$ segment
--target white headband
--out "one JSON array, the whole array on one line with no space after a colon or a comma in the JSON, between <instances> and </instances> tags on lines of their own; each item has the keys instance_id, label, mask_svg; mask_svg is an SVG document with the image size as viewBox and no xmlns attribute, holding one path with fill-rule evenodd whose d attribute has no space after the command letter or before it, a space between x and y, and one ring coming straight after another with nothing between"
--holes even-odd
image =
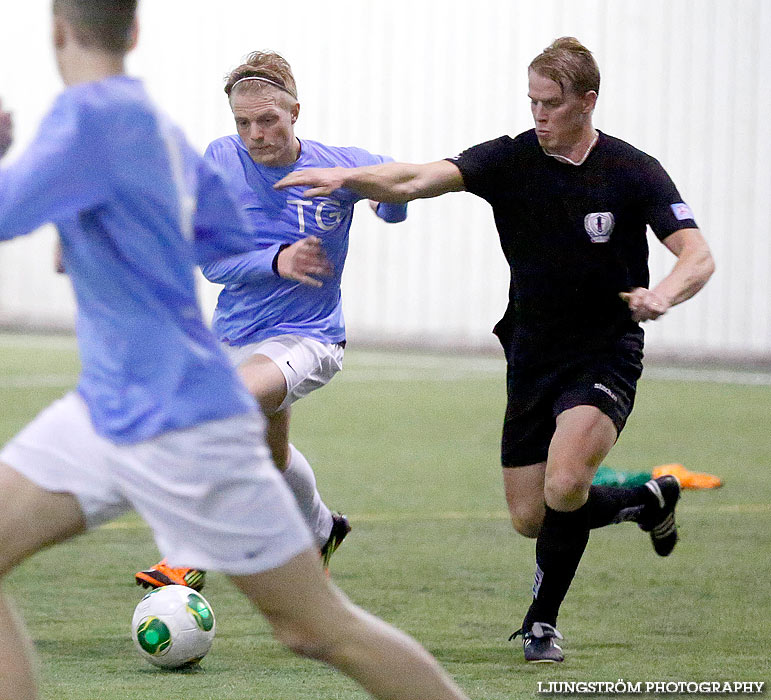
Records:
<instances>
[{"instance_id":1,"label":"white headband","mask_svg":"<svg viewBox=\"0 0 771 700\"><path fill-rule=\"evenodd\" d=\"M231 92L239 84L246 81L258 81L266 83L278 88L290 94L293 98L297 99L295 95L287 88L272 80L263 77L253 76L248 76L240 79L235 82L231 87Z\"/></svg>"}]
</instances>

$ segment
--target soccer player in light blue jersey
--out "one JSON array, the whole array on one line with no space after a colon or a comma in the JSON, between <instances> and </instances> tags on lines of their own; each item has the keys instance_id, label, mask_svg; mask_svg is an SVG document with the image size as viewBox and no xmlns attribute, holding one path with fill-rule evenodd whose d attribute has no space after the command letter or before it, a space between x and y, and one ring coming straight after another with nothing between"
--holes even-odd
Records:
<instances>
[{"instance_id":1,"label":"soccer player in light blue jersey","mask_svg":"<svg viewBox=\"0 0 771 700\"><path fill-rule=\"evenodd\" d=\"M0 576L39 550L135 509L152 528L159 548L174 564L223 570L269 620L277 637L298 653L327 662L361 683L374 697L392 699L459 700L465 697L427 652L413 640L352 605L323 575L315 543L289 489L274 466L264 441L264 421L214 337L205 326L196 303L193 266L250 250L240 210L218 173L187 146L183 138L151 104L141 83L124 75L124 55L136 42L136 0L54 0L54 43L60 72L66 85L30 147L10 166L0 169L0 239L10 239L52 221L58 227L64 263L72 281L78 306L77 333L83 368L77 389L43 411L0 452ZM0 593L0 699L33 700L37 695L29 642L4 597ZM10 117L0 109L0 157L12 141Z\"/></svg>"},{"instance_id":2,"label":"soccer player in light blue jersey","mask_svg":"<svg viewBox=\"0 0 771 700\"><path fill-rule=\"evenodd\" d=\"M274 52L254 52L227 76L225 88L238 133L213 141L204 157L227 174L253 229L253 247L250 251L202 266L207 279L223 285L214 315L213 328L246 385L267 418L267 441L275 462L291 488L318 544L325 566L350 529L346 516L331 512L319 495L313 470L304 455L288 441L291 404L329 382L341 368L346 337L340 288L354 206L361 197L351 192L340 192L334 197L307 199L300 188L278 191L272 185L293 171L319 167L374 165L392 160L354 147L334 147L295 137L294 126L300 111L295 81L289 62ZM203 572L172 567L163 560L150 569L136 573L136 582L147 587L177 583L200 587L203 583ZM406 219L406 205L370 203L380 218L390 223Z\"/></svg>"}]
</instances>

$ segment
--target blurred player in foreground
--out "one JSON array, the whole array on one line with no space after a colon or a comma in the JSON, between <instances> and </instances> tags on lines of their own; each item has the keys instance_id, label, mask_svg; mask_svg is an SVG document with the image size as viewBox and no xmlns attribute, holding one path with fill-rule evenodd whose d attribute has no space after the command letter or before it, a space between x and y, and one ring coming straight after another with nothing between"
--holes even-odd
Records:
<instances>
[{"instance_id":1,"label":"blurred player in foreground","mask_svg":"<svg viewBox=\"0 0 771 700\"><path fill-rule=\"evenodd\" d=\"M291 404L328 383L342 367L345 333L340 287L355 203L361 198L349 192L335 198L304 199L300 189L277 192L272 186L290 172L312 167L373 165L390 160L353 147L334 147L295 137L295 125L300 111L295 80L289 63L275 52L254 52L227 76L225 88L238 133L213 141L204 157L227 174L252 227L253 250L202 266L205 277L222 285L212 327L248 389L260 405L267 419L266 439L277 467L282 471L315 537L325 566L351 528L345 516L330 511L319 494L313 470L304 455L289 440ZM177 583L201 589L205 573L194 569L176 568L163 561L151 568L136 574L137 583L148 587ZM406 219L406 204L373 204L377 214L388 223Z\"/></svg>"},{"instance_id":2,"label":"blurred player in foreground","mask_svg":"<svg viewBox=\"0 0 771 700\"><path fill-rule=\"evenodd\" d=\"M264 443L264 420L203 321L196 301L193 265L248 251L244 220L219 175L186 145L183 137L151 104L141 83L124 75L124 56L136 41L136 0L53 0L53 37L58 67L66 85L29 149L12 165L0 171L0 235L6 239L29 232L49 220L59 227L64 263L72 281L78 305L78 340L83 370L77 389L43 411L2 450L0 461L0 573L5 574L30 555L135 508L151 526L160 550L176 564L224 571L269 620L278 639L302 655L323 660L359 681L375 698L452 700L465 697L427 652L413 640L351 604L323 575L313 538ZM37 697L30 646L6 600L0 595L0 698L27 700ZM6 149L11 140L9 117L0 114L0 143Z\"/></svg>"},{"instance_id":3,"label":"blurred player in foreground","mask_svg":"<svg viewBox=\"0 0 771 700\"><path fill-rule=\"evenodd\" d=\"M671 179L656 160L618 139L596 131L591 122L601 79L592 54L574 38L560 38L533 60L529 68L529 95L535 128L514 138L504 136L468 149L455 158L421 165L396 163L367 168L308 171L290 174L278 187L307 185L306 197L331 195L342 187L381 201L402 202L465 190L484 198L492 207L502 246L511 270L509 307L495 329L506 353L508 401L501 440L504 488L514 528L526 537L537 538L534 599L516 635L523 634L525 659L534 662L563 661L555 620L587 544L590 529L630 519L650 534L656 553L668 556L678 540L674 512L681 491L675 477L666 475L633 489L591 485L594 473L619 436L631 409L642 368L643 332L638 322L656 319L700 290L714 270L710 250ZM670 273L650 290L646 224L678 259Z\"/></svg>"}]
</instances>

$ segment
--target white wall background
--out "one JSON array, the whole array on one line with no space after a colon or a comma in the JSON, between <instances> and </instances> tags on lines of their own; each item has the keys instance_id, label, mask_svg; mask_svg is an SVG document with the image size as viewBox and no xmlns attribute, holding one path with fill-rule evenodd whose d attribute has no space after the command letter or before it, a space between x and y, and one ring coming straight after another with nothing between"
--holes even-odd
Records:
<instances>
[{"instance_id":1,"label":"white wall background","mask_svg":"<svg viewBox=\"0 0 771 700\"><path fill-rule=\"evenodd\" d=\"M297 135L341 145L357 145L410 162L436 160L503 133L515 134L531 127L526 90L526 66L556 36L575 35L594 51L602 72L602 87L594 124L656 156L669 171L713 247L719 271L701 295L647 327L649 349L683 354L771 357L771 221L768 204L771 193L771 42L771 0L340 0L267 3L250 0L142 0L140 48L130 57L130 71L145 78L151 92L202 150L211 139L234 131L222 86L223 75L253 49L272 48L286 55L295 70L302 106ZM408 222L391 228L374 219L363 204L354 221L343 293L351 341L409 341L475 347L494 346L490 329L506 306L507 271L487 204L463 193L411 204ZM0 98L15 114L18 141L10 157L22 149L60 86L49 45L49 1L2 2L6 11L0 24ZM0 247L0 322L72 324L73 308L67 280L51 274L53 230L46 230ZM654 282L664 274L674 259L653 239L651 265ZM205 283L201 296L210 310L217 290Z\"/></svg>"}]
</instances>

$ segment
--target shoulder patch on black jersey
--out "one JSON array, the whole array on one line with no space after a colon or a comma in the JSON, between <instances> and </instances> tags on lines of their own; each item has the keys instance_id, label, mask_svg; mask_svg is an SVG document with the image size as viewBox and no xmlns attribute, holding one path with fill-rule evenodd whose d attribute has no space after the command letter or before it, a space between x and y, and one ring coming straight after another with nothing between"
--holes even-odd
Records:
<instances>
[{"instance_id":1,"label":"shoulder patch on black jersey","mask_svg":"<svg viewBox=\"0 0 771 700\"><path fill-rule=\"evenodd\" d=\"M679 203L671 204L671 208L677 220L681 221L684 220L693 219L694 217L693 213L690 207L684 202Z\"/></svg>"}]
</instances>

